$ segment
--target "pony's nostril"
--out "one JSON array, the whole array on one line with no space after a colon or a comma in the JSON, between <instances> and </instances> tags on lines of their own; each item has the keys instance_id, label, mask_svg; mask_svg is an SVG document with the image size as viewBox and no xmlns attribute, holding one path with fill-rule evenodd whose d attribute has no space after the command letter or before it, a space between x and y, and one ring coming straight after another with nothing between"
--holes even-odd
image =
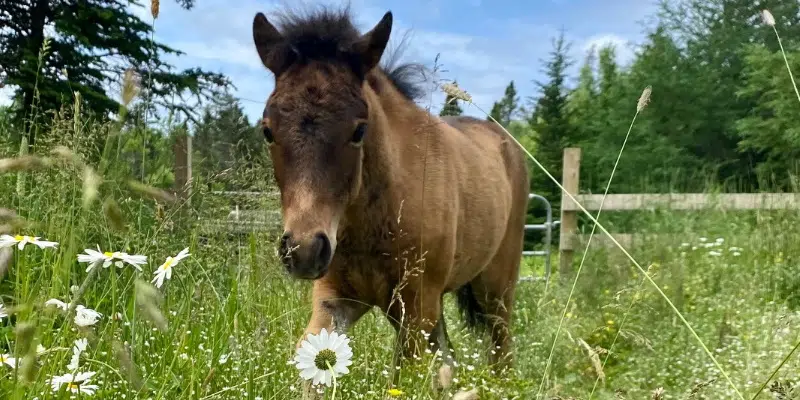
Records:
<instances>
[{"instance_id":1,"label":"pony's nostril","mask_svg":"<svg viewBox=\"0 0 800 400\"><path fill-rule=\"evenodd\" d=\"M328 237L325 233L317 233L315 236L316 258L316 262L321 266L327 266L330 260L332 254L331 245L330 241Z\"/></svg>"}]
</instances>

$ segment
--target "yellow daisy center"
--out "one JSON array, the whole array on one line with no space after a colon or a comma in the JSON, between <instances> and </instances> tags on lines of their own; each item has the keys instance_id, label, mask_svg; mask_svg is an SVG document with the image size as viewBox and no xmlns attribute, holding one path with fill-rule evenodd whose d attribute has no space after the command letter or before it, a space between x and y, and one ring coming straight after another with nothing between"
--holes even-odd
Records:
<instances>
[{"instance_id":1,"label":"yellow daisy center","mask_svg":"<svg viewBox=\"0 0 800 400\"><path fill-rule=\"evenodd\" d=\"M171 256L169 256L162 267L163 271L164 270L170 269L173 266L174 260Z\"/></svg>"},{"instance_id":2,"label":"yellow daisy center","mask_svg":"<svg viewBox=\"0 0 800 400\"><path fill-rule=\"evenodd\" d=\"M0 355L0 362L4 362L8 360L8 356L4 355Z\"/></svg>"},{"instance_id":3,"label":"yellow daisy center","mask_svg":"<svg viewBox=\"0 0 800 400\"><path fill-rule=\"evenodd\" d=\"M111 257L115 254L111 252L104 252L103 255L107 257Z\"/></svg>"},{"instance_id":4,"label":"yellow daisy center","mask_svg":"<svg viewBox=\"0 0 800 400\"><path fill-rule=\"evenodd\" d=\"M333 350L329 349L322 349L316 356L314 362L316 367L321 370L327 370L333 366L336 362L336 354Z\"/></svg>"},{"instance_id":5,"label":"yellow daisy center","mask_svg":"<svg viewBox=\"0 0 800 400\"><path fill-rule=\"evenodd\" d=\"M16 241L21 241L25 239L25 236L17 235L15 235L14 238Z\"/></svg>"},{"instance_id":6,"label":"yellow daisy center","mask_svg":"<svg viewBox=\"0 0 800 400\"><path fill-rule=\"evenodd\" d=\"M67 387L70 389L78 389L80 388L80 384L81 383L71 382L67 384Z\"/></svg>"}]
</instances>

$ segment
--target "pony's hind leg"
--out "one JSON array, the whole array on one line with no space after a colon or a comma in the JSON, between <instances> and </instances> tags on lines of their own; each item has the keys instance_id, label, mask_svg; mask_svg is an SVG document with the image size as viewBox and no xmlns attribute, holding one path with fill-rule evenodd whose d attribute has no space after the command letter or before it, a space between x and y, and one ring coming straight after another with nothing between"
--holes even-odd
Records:
<instances>
[{"instance_id":1,"label":"pony's hind leg","mask_svg":"<svg viewBox=\"0 0 800 400\"><path fill-rule=\"evenodd\" d=\"M442 362L437 375L432 381L434 390L447 389L450 387L455 367L455 355L453 347L448 335L442 307L439 318L432 332L429 340L433 354L436 355L439 351Z\"/></svg>"}]
</instances>

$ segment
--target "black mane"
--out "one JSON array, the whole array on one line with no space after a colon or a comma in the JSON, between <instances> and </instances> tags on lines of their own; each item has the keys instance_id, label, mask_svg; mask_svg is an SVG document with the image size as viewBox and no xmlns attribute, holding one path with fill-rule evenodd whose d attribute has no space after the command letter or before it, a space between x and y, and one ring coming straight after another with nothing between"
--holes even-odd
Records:
<instances>
[{"instance_id":1,"label":"black mane","mask_svg":"<svg viewBox=\"0 0 800 400\"><path fill-rule=\"evenodd\" d=\"M287 10L277 15L279 23L275 26L282 34L286 40L285 45L306 59L323 60L340 60L342 56L342 50L358 39L361 35L352 22L349 6L339 10L335 10L322 6L316 9L303 11ZM383 56L380 68L403 96L413 101L420 99L425 93L424 83L425 79L425 68L421 64L411 63L404 63L395 66L401 47L390 53L388 46Z\"/></svg>"}]
</instances>

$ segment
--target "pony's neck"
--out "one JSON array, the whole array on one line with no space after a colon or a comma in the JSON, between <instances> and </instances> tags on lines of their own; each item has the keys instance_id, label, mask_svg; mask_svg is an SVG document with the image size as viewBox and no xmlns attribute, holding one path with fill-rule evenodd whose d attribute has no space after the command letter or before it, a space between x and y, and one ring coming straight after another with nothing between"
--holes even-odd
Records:
<instances>
[{"instance_id":1,"label":"pony's neck","mask_svg":"<svg viewBox=\"0 0 800 400\"><path fill-rule=\"evenodd\" d=\"M403 174L396 170L402 166L402 156L417 152L413 149L418 131L417 126L426 123L430 115L423 109L403 96L385 74L381 71L375 71L370 74L365 85L365 96L370 109L369 122L370 129L364 143L364 155L362 167L362 184L358 196L352 204L351 216L365 226L383 222L370 220L372 215L393 215L396 219L400 211L394 191L401 186L395 180Z\"/></svg>"}]
</instances>

